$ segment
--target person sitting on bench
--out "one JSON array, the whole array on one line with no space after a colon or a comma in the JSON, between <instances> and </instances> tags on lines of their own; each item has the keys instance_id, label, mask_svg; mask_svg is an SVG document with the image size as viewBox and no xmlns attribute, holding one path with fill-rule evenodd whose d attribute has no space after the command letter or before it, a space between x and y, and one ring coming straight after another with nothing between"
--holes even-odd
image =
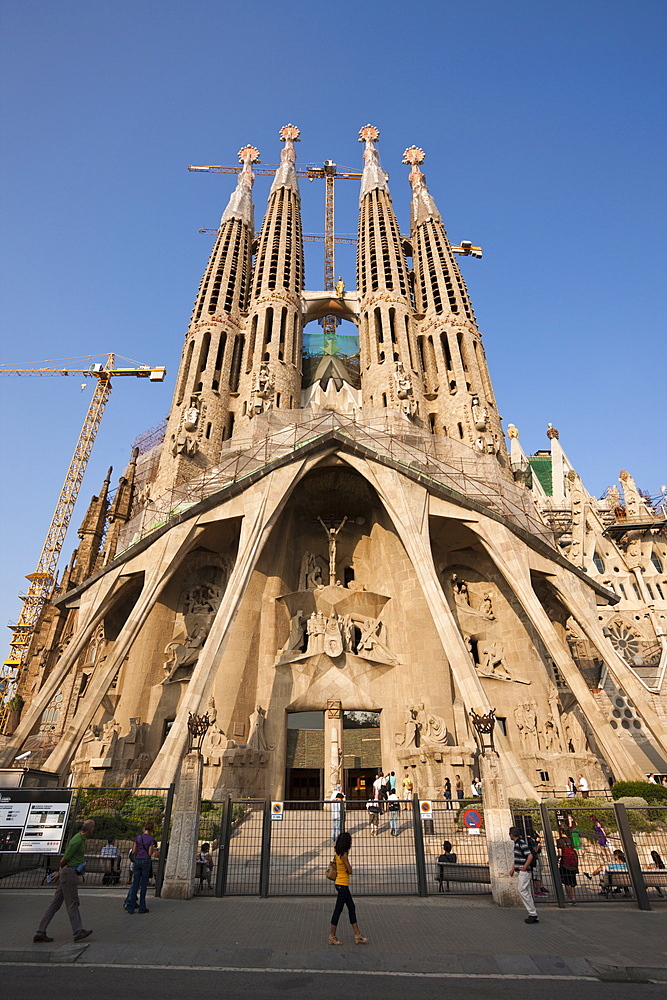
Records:
<instances>
[{"instance_id":1,"label":"person sitting on bench","mask_svg":"<svg viewBox=\"0 0 667 1000\"><path fill-rule=\"evenodd\" d=\"M443 843L443 853L438 857L437 861L439 868L439 873L437 877L440 891L443 891L443 880L445 883L445 891L450 892L449 880L448 882L444 876L445 869L441 866L448 865L452 865L457 863L457 854L452 852L452 845L448 840Z\"/></svg>"},{"instance_id":2,"label":"person sitting on bench","mask_svg":"<svg viewBox=\"0 0 667 1000\"><path fill-rule=\"evenodd\" d=\"M600 879L601 890L600 895L608 896L610 892L619 893L621 892L621 887L611 887L606 876L614 872L622 872L627 873L628 870L625 856L623 852L619 850L614 850L613 855L613 861L599 867L590 873L590 877L603 873L605 878ZM624 895L629 896L630 892L629 887L626 886L622 888Z\"/></svg>"}]
</instances>

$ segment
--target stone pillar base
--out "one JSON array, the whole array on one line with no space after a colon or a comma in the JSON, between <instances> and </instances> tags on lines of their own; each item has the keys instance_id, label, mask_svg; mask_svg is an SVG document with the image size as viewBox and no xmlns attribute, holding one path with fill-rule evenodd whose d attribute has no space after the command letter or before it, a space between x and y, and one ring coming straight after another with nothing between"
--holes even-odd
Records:
<instances>
[{"instance_id":1,"label":"stone pillar base","mask_svg":"<svg viewBox=\"0 0 667 1000\"><path fill-rule=\"evenodd\" d=\"M513 846L509 836L509 829L512 824L512 816L509 808L505 786L502 777L499 757L496 753L487 751L485 756L480 755L479 762L483 793L484 825L485 825L492 893L494 901L497 905L506 907L522 905L518 894L516 878L508 875L513 862Z\"/></svg>"},{"instance_id":2,"label":"stone pillar base","mask_svg":"<svg viewBox=\"0 0 667 1000\"><path fill-rule=\"evenodd\" d=\"M203 772L203 760L199 751L192 751L183 758L175 794L172 818L172 829L161 895L166 898L179 899L189 899L193 896L195 878Z\"/></svg>"}]
</instances>

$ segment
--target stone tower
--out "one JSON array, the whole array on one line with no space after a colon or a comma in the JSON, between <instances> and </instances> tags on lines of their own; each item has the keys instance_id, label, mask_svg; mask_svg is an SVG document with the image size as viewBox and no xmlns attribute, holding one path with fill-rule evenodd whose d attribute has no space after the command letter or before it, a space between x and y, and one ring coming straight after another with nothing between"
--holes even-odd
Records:
<instances>
[{"instance_id":1,"label":"stone tower","mask_svg":"<svg viewBox=\"0 0 667 1000\"><path fill-rule=\"evenodd\" d=\"M360 365L363 405L368 408L397 408L412 420L424 421L423 379L414 333L410 282L402 237L393 208L386 177L381 167L375 143L379 137L379 131L372 124L360 129L360 141L365 142L363 177L361 182L357 266L358 293L360 297L358 322L360 347Z\"/></svg>"},{"instance_id":2,"label":"stone tower","mask_svg":"<svg viewBox=\"0 0 667 1000\"><path fill-rule=\"evenodd\" d=\"M429 404L429 422L434 434L454 437L472 446L481 453L496 454L504 467L507 460L505 445L481 338L467 290L438 209L426 186L426 180L419 166L424 160L424 150L414 146L405 150L404 162L411 165L409 178L412 189L411 216L411 238L414 269L414 289L418 348Z\"/></svg>"},{"instance_id":3,"label":"stone tower","mask_svg":"<svg viewBox=\"0 0 667 1000\"><path fill-rule=\"evenodd\" d=\"M240 416L254 416L271 408L290 409L300 407L302 323L301 296L304 283L304 268L300 197L295 165L296 156L294 142L299 141L299 129L288 124L279 133L285 145L281 155L281 163L273 181L259 238L252 280L252 289L246 326L247 340L242 373L240 377Z\"/></svg>"},{"instance_id":4,"label":"stone tower","mask_svg":"<svg viewBox=\"0 0 667 1000\"><path fill-rule=\"evenodd\" d=\"M357 798L376 769L409 769L422 798L439 796L445 776L474 774L478 755L470 714L496 710L500 778L507 794L524 799L565 785L568 775L586 772L593 788L606 788L607 779L667 771L666 548L656 538L665 525L649 511L626 473L623 491L602 505L585 492L551 429L551 453L525 456L513 427L509 460L475 317L445 228L420 168L424 153L413 145L405 151L412 191L411 237L401 235L376 147L378 129L365 125L356 291L305 290L295 126L289 124L258 241L254 240L251 194L256 147L241 149L242 167L196 299L161 454L143 453L124 475L101 558L99 553L107 493L93 502L83 528L86 573L68 573L56 600L59 619L52 650L25 682L22 722L0 752L5 765L48 724L47 768L84 785L143 784L147 789L171 784L188 744L188 715L209 712L213 722L202 748L205 797L298 798L304 788L324 799L338 783ZM308 357L302 371L303 325L329 314L358 324L358 357ZM549 490L538 482L548 462ZM620 585L627 604L618 614Z\"/></svg>"}]
</instances>

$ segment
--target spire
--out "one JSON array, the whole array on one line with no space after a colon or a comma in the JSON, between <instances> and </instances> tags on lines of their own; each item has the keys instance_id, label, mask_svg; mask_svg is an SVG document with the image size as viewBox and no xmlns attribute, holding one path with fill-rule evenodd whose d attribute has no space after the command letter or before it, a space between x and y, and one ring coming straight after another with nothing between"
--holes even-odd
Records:
<instances>
[{"instance_id":1,"label":"spire","mask_svg":"<svg viewBox=\"0 0 667 1000\"><path fill-rule=\"evenodd\" d=\"M423 381L412 322L414 313L407 265L402 238L392 204L386 177L381 168L375 144L380 133L374 125L365 125L359 132L360 140L366 143L360 198L357 278L360 300L359 329L363 403L364 407L397 409L408 418L421 422L424 418Z\"/></svg>"},{"instance_id":2,"label":"spire","mask_svg":"<svg viewBox=\"0 0 667 1000\"><path fill-rule=\"evenodd\" d=\"M372 191L380 190L389 195L389 189L386 176L380 165L379 154L374 144L378 140L380 133L375 126L368 124L359 130L359 142L365 142L364 159L364 165L360 193L360 206L365 195Z\"/></svg>"},{"instance_id":3,"label":"spire","mask_svg":"<svg viewBox=\"0 0 667 1000\"><path fill-rule=\"evenodd\" d=\"M136 464L139 452L139 448L134 448L130 462L124 474L119 480L118 486L107 517L109 525L105 541L103 561L105 565L115 556L118 542L118 538L121 527L129 520L131 512L136 471Z\"/></svg>"},{"instance_id":4,"label":"spire","mask_svg":"<svg viewBox=\"0 0 667 1000\"><path fill-rule=\"evenodd\" d=\"M300 130L292 124L288 124L280 130L280 138L285 142L285 146L281 153L281 161L270 190L270 196L281 188L288 188L293 191L296 197L300 198L297 176L295 171L296 153L294 147L294 142L300 141Z\"/></svg>"},{"instance_id":5,"label":"spire","mask_svg":"<svg viewBox=\"0 0 667 1000\"><path fill-rule=\"evenodd\" d=\"M252 200L252 189L255 177L252 168L253 163L259 162L259 151L255 146L245 145L238 153L239 160L244 166L238 176L237 187L230 197L229 202L221 217L220 228L231 219L238 219L254 232L254 208Z\"/></svg>"},{"instance_id":6,"label":"spire","mask_svg":"<svg viewBox=\"0 0 667 1000\"><path fill-rule=\"evenodd\" d=\"M101 543L104 534L106 518L108 507L108 493L112 469L110 466L98 496L93 496L78 531L78 535L81 541L73 557L71 567L71 580L77 583L86 578L95 570Z\"/></svg>"},{"instance_id":7,"label":"spire","mask_svg":"<svg viewBox=\"0 0 667 1000\"><path fill-rule=\"evenodd\" d=\"M426 185L426 179L419 167L425 157L425 153L420 147L412 146L405 150L403 162L411 165L411 170L409 176L409 181L412 187L411 220L411 230L424 223L430 221L442 223L442 218L432 197Z\"/></svg>"}]
</instances>

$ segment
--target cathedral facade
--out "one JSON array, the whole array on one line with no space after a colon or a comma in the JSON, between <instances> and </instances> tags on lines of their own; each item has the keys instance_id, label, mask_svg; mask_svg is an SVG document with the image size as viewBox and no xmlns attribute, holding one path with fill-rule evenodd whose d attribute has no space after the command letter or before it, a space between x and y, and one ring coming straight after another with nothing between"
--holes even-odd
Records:
<instances>
[{"instance_id":1,"label":"cathedral facade","mask_svg":"<svg viewBox=\"0 0 667 1000\"><path fill-rule=\"evenodd\" d=\"M602 501L589 495L550 427L550 450L526 456L513 425L503 434L480 333L458 262L422 171L423 151L413 146L405 151L411 195L411 234L401 235L377 149L378 129L364 126L356 290L306 290L296 150L300 130L290 124L279 133L284 145L259 234L255 234L252 192L258 149L248 145L238 153L242 165L196 297L164 437L136 449L110 505L107 481L80 526L80 544L39 624L20 681L24 712L0 745L3 766L29 748L45 768L78 785L165 787L174 781L188 746L188 718L208 713L210 725L203 744L205 797L327 798L339 784L350 798L365 798L377 769L409 774L421 798L441 796L444 779L460 776L466 788L477 771L478 749L470 716L495 710L500 772L507 795L524 798L566 788L568 777L584 774L591 789L607 788L610 780L667 772L667 553L664 512L640 494L628 472ZM358 329L358 356L303 355L304 327L327 317L353 322Z\"/></svg>"}]
</instances>

